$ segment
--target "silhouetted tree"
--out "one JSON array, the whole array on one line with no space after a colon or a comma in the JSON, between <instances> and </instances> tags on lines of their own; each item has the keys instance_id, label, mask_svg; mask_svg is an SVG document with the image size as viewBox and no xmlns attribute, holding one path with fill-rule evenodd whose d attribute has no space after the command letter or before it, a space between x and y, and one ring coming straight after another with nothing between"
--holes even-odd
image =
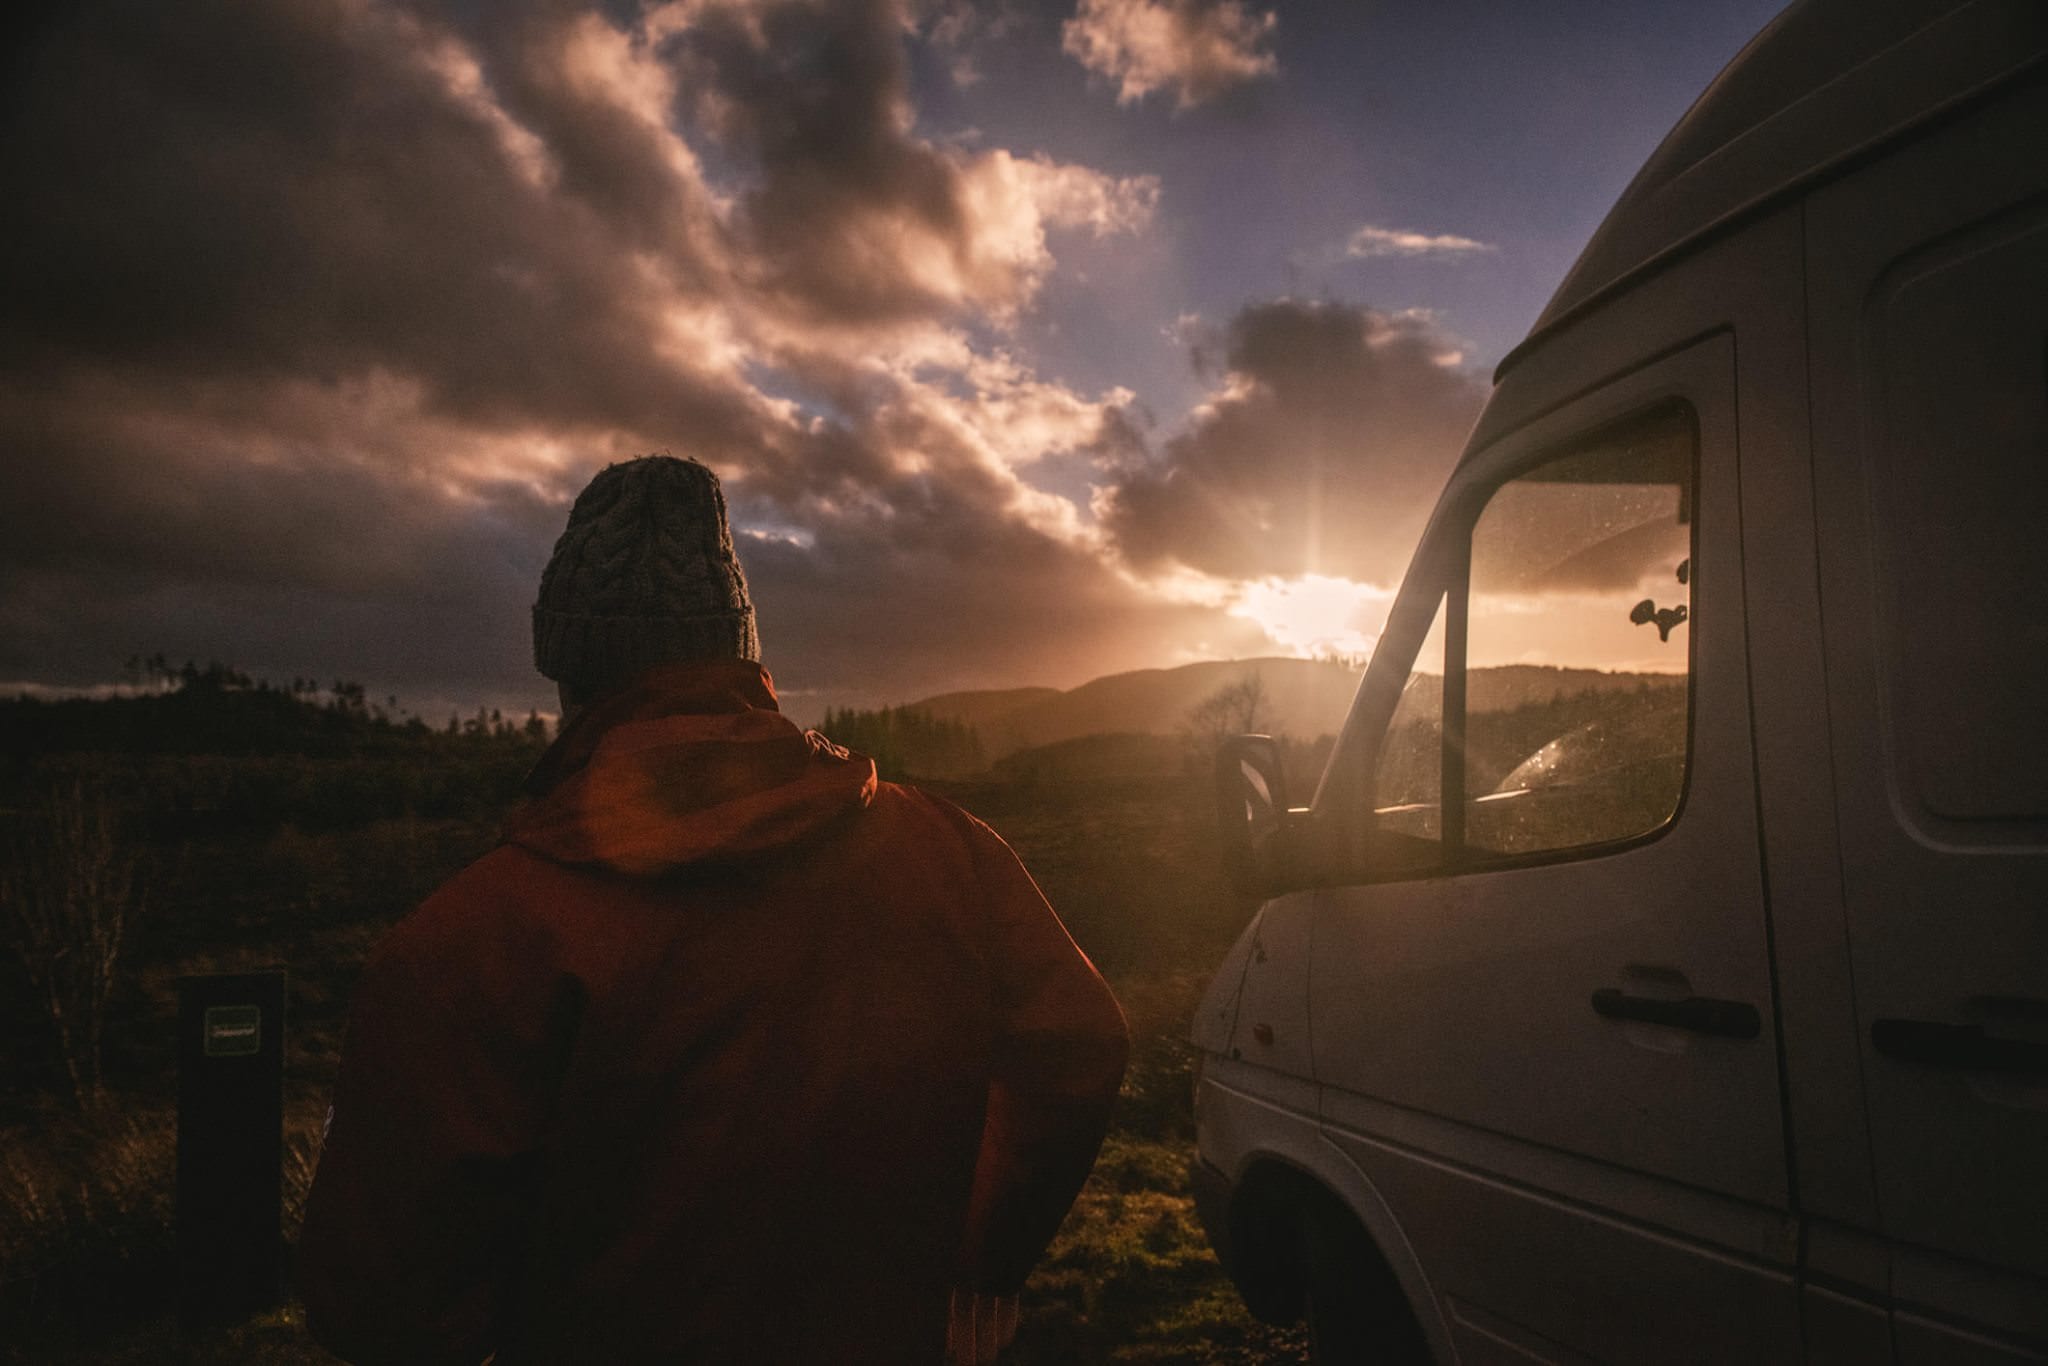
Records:
<instances>
[{"instance_id":1,"label":"silhouetted tree","mask_svg":"<svg viewBox=\"0 0 2048 1366\"><path fill-rule=\"evenodd\" d=\"M84 1110L101 1099L101 1036L134 901L135 847L123 840L117 812L104 791L74 779L41 792L27 819L14 829L4 864L0 864L0 917L53 1032L55 1045L77 1104Z\"/></svg>"},{"instance_id":2,"label":"silhouetted tree","mask_svg":"<svg viewBox=\"0 0 2048 1366\"><path fill-rule=\"evenodd\" d=\"M1262 677L1258 670L1252 669L1235 682L1221 686L1189 710L1181 729L1192 747L1204 753L1212 752L1228 736L1259 732L1266 699Z\"/></svg>"}]
</instances>

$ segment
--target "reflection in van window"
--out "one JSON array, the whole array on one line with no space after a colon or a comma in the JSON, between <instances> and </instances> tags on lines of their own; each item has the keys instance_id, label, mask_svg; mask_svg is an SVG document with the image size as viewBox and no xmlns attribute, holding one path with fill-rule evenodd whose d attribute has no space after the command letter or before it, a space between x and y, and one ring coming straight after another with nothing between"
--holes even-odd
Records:
<instances>
[{"instance_id":1,"label":"reflection in van window","mask_svg":"<svg viewBox=\"0 0 2048 1366\"><path fill-rule=\"evenodd\" d=\"M1601 844L1645 834L1669 822L1677 809L1685 777L1692 595L1693 422L1689 408L1671 407L1555 458L1504 484L1488 501L1472 532L1466 645L1465 846L1474 852L1527 853Z\"/></svg>"}]
</instances>

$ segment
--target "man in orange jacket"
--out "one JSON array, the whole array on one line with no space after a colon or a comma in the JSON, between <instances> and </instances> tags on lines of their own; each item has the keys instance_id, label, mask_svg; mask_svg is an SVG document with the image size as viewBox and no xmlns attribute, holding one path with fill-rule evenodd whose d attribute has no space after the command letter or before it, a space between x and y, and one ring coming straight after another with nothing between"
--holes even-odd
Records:
<instances>
[{"instance_id":1,"label":"man in orange jacket","mask_svg":"<svg viewBox=\"0 0 2048 1366\"><path fill-rule=\"evenodd\" d=\"M1114 999L1004 841L944 800L877 779L873 764L780 715L715 477L696 462L653 456L606 468L577 499L533 609L537 666L561 685L565 720L501 846L446 884L378 944L357 986L332 1120L301 1236L296 1274L316 1338L357 1363L764 1362L990 1362L1016 1327L1016 1295L1091 1168L1126 1061L1126 1028Z\"/></svg>"}]
</instances>

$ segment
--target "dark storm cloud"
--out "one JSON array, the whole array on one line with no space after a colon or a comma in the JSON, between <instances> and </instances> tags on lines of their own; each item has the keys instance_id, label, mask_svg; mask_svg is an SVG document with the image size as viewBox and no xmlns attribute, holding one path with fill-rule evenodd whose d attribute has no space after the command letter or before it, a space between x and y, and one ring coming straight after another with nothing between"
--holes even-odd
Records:
<instances>
[{"instance_id":1,"label":"dark storm cloud","mask_svg":"<svg viewBox=\"0 0 2048 1366\"><path fill-rule=\"evenodd\" d=\"M675 40L682 71L705 78L696 106L700 118L737 149L751 154L762 170L761 182L746 196L746 215L767 285L837 320L859 321L921 313L948 301L897 270L882 270L891 248L874 240L882 224L921 232L957 263L971 250L971 231L961 204L960 168L937 150L905 139L901 132L908 72L893 5L884 0L825 0L756 12L737 9L713 14Z\"/></svg>"},{"instance_id":2,"label":"dark storm cloud","mask_svg":"<svg viewBox=\"0 0 2048 1366\"><path fill-rule=\"evenodd\" d=\"M711 446L739 439L747 424L735 395L684 374L652 344L661 329L632 239L636 219L615 214L615 201L583 198L577 160L556 147L523 149L482 101L459 98L461 49L425 19L377 6L315 4L275 6L117 6L91 10L55 36L32 71L0 160L0 185L18 209L0 257L16 287L0 329L0 344L17 367L108 365L192 376L348 376L375 368L420 380L432 406L482 421L596 421L619 426L686 426ZM689 252L671 248L662 259L668 269L691 265ZM670 205L683 220L702 210Z\"/></svg>"},{"instance_id":3,"label":"dark storm cloud","mask_svg":"<svg viewBox=\"0 0 2048 1366\"><path fill-rule=\"evenodd\" d=\"M1149 210L1156 188L1143 180L1117 182L1084 169L997 150L971 157L912 137L904 6L892 0L797 0L779 5L714 7L672 37L663 49L681 75L684 114L716 145L757 169L740 213L752 282L804 318L851 326L946 314L970 305L1002 311L1025 301L1046 265L1040 234L1043 224L1088 228L1099 234L1130 227Z\"/></svg>"},{"instance_id":4,"label":"dark storm cloud","mask_svg":"<svg viewBox=\"0 0 2048 1366\"><path fill-rule=\"evenodd\" d=\"M331 456L336 424L318 410L329 404L372 403L360 391L324 396L311 392L210 395L199 415L173 414L168 401L101 384L72 386L52 401L0 390L0 420L12 431L32 426L37 441L11 471L13 498L0 544L0 566L76 569L113 564L135 573L226 583L294 584L305 589L347 594L428 597L473 589L488 570L474 558L495 535L532 536L560 519L558 510L526 482L481 480L464 487L462 519L450 519L446 494L433 467L393 470ZM280 414L271 406L290 398L303 410Z\"/></svg>"},{"instance_id":5,"label":"dark storm cloud","mask_svg":"<svg viewBox=\"0 0 2048 1366\"><path fill-rule=\"evenodd\" d=\"M454 507L433 466L399 468L334 456L339 423L326 406L374 405L361 393L213 392L182 410L168 400L95 382L27 398L12 388L0 397L0 431L34 434L28 457L12 463L0 529L0 679L104 679L127 655L167 649L181 656L230 660L262 674L402 680L408 696L510 698L505 666L523 658L526 603L561 514L527 482L472 480ZM298 411L284 415L272 406L289 399Z\"/></svg>"},{"instance_id":6,"label":"dark storm cloud","mask_svg":"<svg viewBox=\"0 0 2048 1366\"><path fill-rule=\"evenodd\" d=\"M1098 506L1104 525L1129 561L1145 568L1173 562L1232 579L1320 573L1385 584L1398 576L1484 397L1482 385L1447 362L1455 360L1425 321L1338 303L1283 300L1247 307L1229 323L1221 345L1221 388L1186 431L1167 441L1155 458L1132 454L1143 445L1129 428L1112 433L1119 473ZM1214 353L1198 344L1196 360L1214 365Z\"/></svg>"},{"instance_id":7,"label":"dark storm cloud","mask_svg":"<svg viewBox=\"0 0 2048 1366\"><path fill-rule=\"evenodd\" d=\"M693 163L674 164L677 147L666 124L674 94L661 67L636 48L631 36L582 6L543 0L539 3L496 3L467 14L459 26L494 102L511 121L534 139L533 147L546 166L544 198L576 203L592 213L611 239L610 247L654 254L669 280L689 293L718 292L722 285L716 260L731 248Z\"/></svg>"}]
</instances>

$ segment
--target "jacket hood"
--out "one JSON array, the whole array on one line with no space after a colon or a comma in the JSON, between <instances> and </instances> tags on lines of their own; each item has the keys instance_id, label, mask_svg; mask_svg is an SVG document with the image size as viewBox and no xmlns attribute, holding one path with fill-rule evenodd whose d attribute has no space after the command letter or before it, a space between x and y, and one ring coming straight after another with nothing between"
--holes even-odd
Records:
<instances>
[{"instance_id":1,"label":"jacket hood","mask_svg":"<svg viewBox=\"0 0 2048 1366\"><path fill-rule=\"evenodd\" d=\"M872 800L878 787L875 764L782 717L767 670L750 661L722 660L660 666L641 675L633 686L576 716L564 729L526 781L532 800L507 821L506 839L558 863L601 866L632 876L656 876L696 865L743 860L806 841Z\"/></svg>"}]
</instances>

